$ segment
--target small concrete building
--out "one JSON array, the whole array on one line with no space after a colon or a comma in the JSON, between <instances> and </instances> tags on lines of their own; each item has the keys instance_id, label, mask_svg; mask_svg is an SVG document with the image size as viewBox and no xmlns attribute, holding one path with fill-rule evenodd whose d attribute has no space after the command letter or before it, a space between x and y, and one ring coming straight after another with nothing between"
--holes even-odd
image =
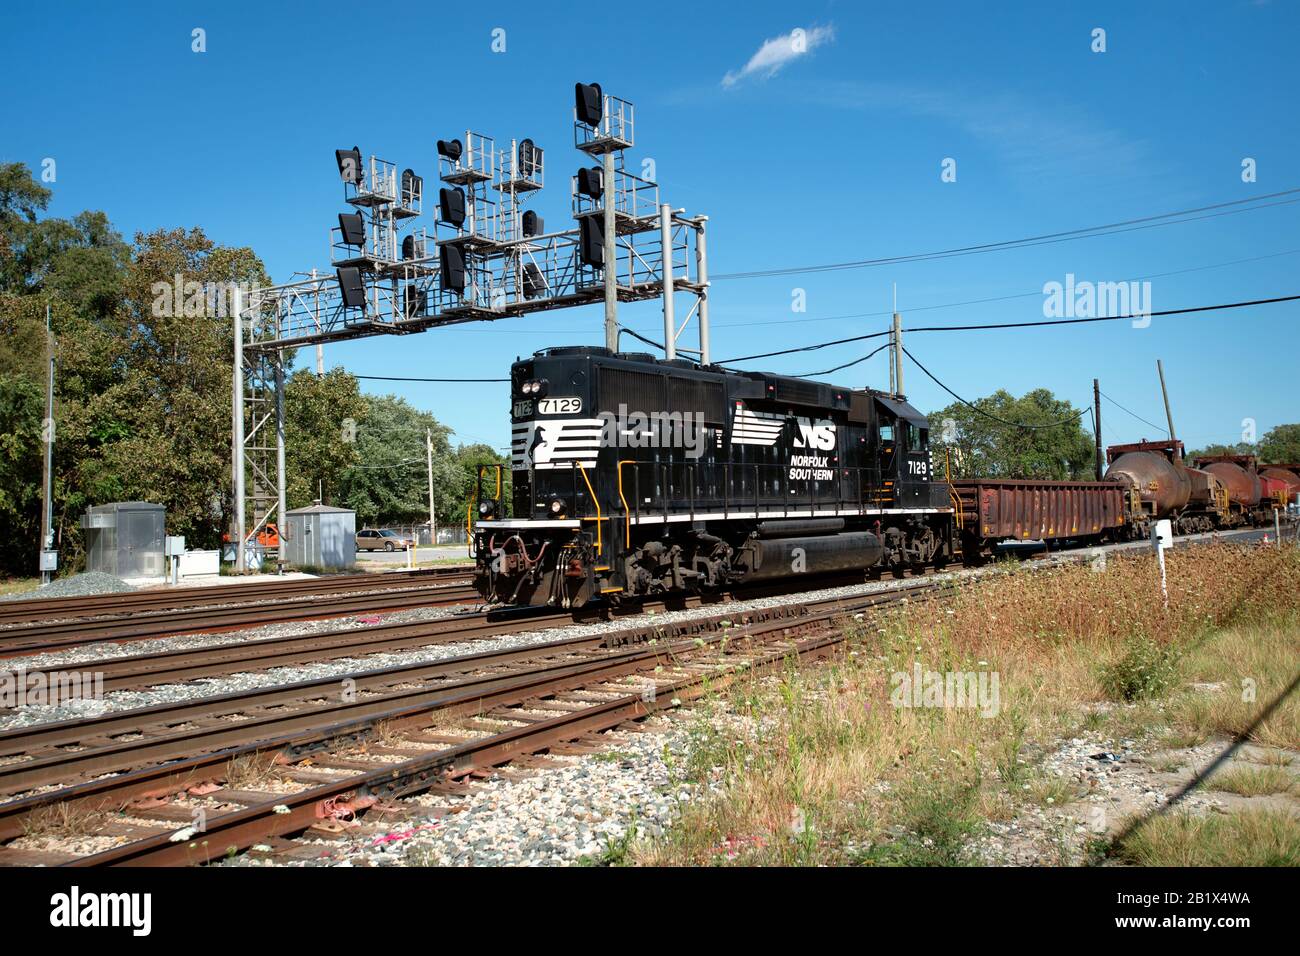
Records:
<instances>
[{"instance_id":1,"label":"small concrete building","mask_svg":"<svg viewBox=\"0 0 1300 956\"><path fill-rule=\"evenodd\" d=\"M136 501L111 503L89 507L79 523L85 532L86 570L107 573L123 579L136 578L156 578L164 576L165 508L160 504Z\"/></svg>"},{"instance_id":2,"label":"small concrete building","mask_svg":"<svg viewBox=\"0 0 1300 956\"><path fill-rule=\"evenodd\" d=\"M318 567L324 569L341 569L354 567L356 557L355 512L347 509L337 508L316 503L310 506L287 511L287 534L284 540L286 548L286 563L300 567Z\"/></svg>"}]
</instances>

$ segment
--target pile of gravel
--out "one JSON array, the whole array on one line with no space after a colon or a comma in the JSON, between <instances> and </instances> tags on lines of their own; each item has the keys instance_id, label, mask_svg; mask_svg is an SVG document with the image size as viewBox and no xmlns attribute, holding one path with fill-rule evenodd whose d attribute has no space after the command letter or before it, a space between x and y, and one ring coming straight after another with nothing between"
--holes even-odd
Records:
<instances>
[{"instance_id":1,"label":"pile of gravel","mask_svg":"<svg viewBox=\"0 0 1300 956\"><path fill-rule=\"evenodd\" d=\"M0 597L1 600L36 598L74 597L134 591L135 587L112 575L100 572L88 572L58 579L34 591Z\"/></svg>"}]
</instances>

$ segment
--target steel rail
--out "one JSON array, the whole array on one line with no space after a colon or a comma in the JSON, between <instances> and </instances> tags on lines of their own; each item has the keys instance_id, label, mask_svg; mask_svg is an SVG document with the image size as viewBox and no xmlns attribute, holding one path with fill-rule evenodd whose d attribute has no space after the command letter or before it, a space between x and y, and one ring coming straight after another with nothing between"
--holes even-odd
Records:
<instances>
[{"instance_id":1,"label":"steel rail","mask_svg":"<svg viewBox=\"0 0 1300 956\"><path fill-rule=\"evenodd\" d=\"M55 618L64 619L137 612L156 609L179 609L276 599L280 595L291 596L400 588L438 581L450 584L466 584L472 579L472 567L460 565L427 569L405 570L217 585L154 589L77 597L70 596L50 598L34 597L0 601L0 625L44 622Z\"/></svg>"},{"instance_id":2,"label":"steel rail","mask_svg":"<svg viewBox=\"0 0 1300 956\"><path fill-rule=\"evenodd\" d=\"M490 701L496 707L515 699L535 698L547 690L553 693L604 668L629 668L634 672L667 653L673 655L727 641L838 618L844 614L908 598L917 591L935 592L942 586L936 581L918 585L849 598L822 599L823 610L812 613L818 602L804 606L784 605L749 613L768 615L767 621L733 629L720 626L729 616L720 614L709 620L718 630L702 642L695 640L607 654L588 663L553 666L540 688L529 676L484 678L475 686L463 683L458 697L448 684L426 692L422 702L409 704L418 697L406 697L409 706L377 710L368 707L362 715L322 725L322 711L312 712L310 729L268 737L94 781L36 794L0 805L0 839L8 839L22 832L22 821L43 808L66 802L91 809L119 808L136 797L173 792L210 779L233 759L249 754L277 751L293 761L340 741L366 740L377 723L390 722L399 725L423 722L433 710L460 705L460 711L472 711ZM651 625L592 637L621 646L661 634L662 625ZM507 653L522 654L535 649L521 648ZM437 663L445 667L454 666L454 659ZM698 622L678 622L684 626Z\"/></svg>"},{"instance_id":3,"label":"steel rail","mask_svg":"<svg viewBox=\"0 0 1300 956\"><path fill-rule=\"evenodd\" d=\"M291 794L280 794L266 801L208 819L201 841L176 841L171 833L161 833L64 864L70 866L191 865L210 861L244 849L263 839L303 831L322 818L322 808L333 801L361 796L392 799L417 794L442 781L501 764L652 713L667 698L670 707L729 685L741 673L765 672L793 658L826 657L836 652L847 638L830 628L830 622L818 615L817 622L831 631L802 641L780 644L775 650L739 661L740 666L693 675L658 688L653 702L638 694L628 695L442 750ZM715 635L707 646L713 647L727 635ZM796 622L805 630L814 620L806 618ZM733 635L732 640L752 639L755 634ZM764 629L764 634L783 629L781 624Z\"/></svg>"},{"instance_id":4,"label":"steel rail","mask_svg":"<svg viewBox=\"0 0 1300 956\"><path fill-rule=\"evenodd\" d=\"M481 600L473 588L439 584L328 598L312 597L296 601L210 607L197 610L162 611L105 620L92 618L30 625L0 631L0 656L17 656L63 650L106 641L122 642L202 632L220 631L276 623L309 621L365 613L384 612L476 602Z\"/></svg>"}]
</instances>

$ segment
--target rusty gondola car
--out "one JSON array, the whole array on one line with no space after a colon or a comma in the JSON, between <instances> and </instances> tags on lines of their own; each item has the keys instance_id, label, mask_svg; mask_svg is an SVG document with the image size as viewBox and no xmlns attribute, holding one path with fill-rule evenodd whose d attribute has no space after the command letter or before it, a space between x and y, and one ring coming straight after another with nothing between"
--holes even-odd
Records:
<instances>
[{"instance_id":1,"label":"rusty gondola car","mask_svg":"<svg viewBox=\"0 0 1300 956\"><path fill-rule=\"evenodd\" d=\"M1119 482L1019 480L988 478L952 480L963 554L968 560L1003 540L1090 543L1121 537L1126 525L1124 492Z\"/></svg>"}]
</instances>

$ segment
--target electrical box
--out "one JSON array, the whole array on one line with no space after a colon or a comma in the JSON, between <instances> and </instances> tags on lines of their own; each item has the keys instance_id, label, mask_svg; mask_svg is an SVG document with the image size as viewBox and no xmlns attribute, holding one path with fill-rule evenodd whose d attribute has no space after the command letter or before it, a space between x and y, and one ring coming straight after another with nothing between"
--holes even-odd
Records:
<instances>
[{"instance_id":1,"label":"electrical box","mask_svg":"<svg viewBox=\"0 0 1300 956\"><path fill-rule=\"evenodd\" d=\"M164 548L164 554L168 557L178 557L184 554L185 550L185 540L184 536L169 536L165 537Z\"/></svg>"},{"instance_id":2,"label":"electrical box","mask_svg":"<svg viewBox=\"0 0 1300 956\"><path fill-rule=\"evenodd\" d=\"M40 566L39 570L43 572L52 572L58 570L58 552L54 550L43 550L40 556Z\"/></svg>"},{"instance_id":3,"label":"electrical box","mask_svg":"<svg viewBox=\"0 0 1300 956\"><path fill-rule=\"evenodd\" d=\"M1156 550L1163 550L1173 546L1173 534L1171 521L1167 519L1163 519L1156 522L1152 528L1151 539L1153 546Z\"/></svg>"}]
</instances>

